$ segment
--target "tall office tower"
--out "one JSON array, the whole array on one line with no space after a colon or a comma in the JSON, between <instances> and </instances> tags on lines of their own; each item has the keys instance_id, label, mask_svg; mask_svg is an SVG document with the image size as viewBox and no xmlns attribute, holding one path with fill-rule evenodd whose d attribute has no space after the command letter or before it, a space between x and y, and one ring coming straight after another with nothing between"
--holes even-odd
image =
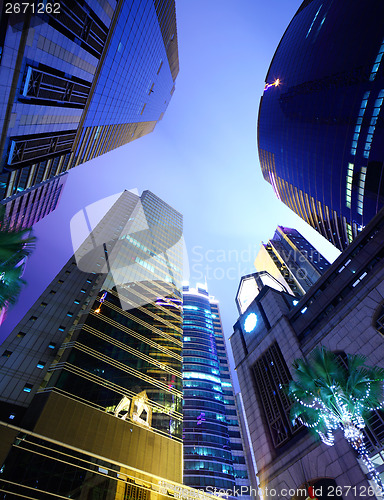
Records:
<instances>
[{"instance_id":1,"label":"tall office tower","mask_svg":"<svg viewBox=\"0 0 384 500\"><path fill-rule=\"evenodd\" d=\"M198 284L196 289L183 285L183 406L184 428L183 432L184 454L184 481L187 485L211 492L221 489L228 490L235 496L234 488L238 488L242 496L249 495L249 484L247 466L244 452L224 337L219 311L218 302L208 294L205 286Z\"/></svg>"},{"instance_id":2,"label":"tall office tower","mask_svg":"<svg viewBox=\"0 0 384 500\"><path fill-rule=\"evenodd\" d=\"M67 173L61 173L52 180L43 182L31 188L25 190L1 201L0 203L5 206L5 215L10 224L10 228L26 228L30 227L50 213L55 210L61 197L68 175Z\"/></svg>"},{"instance_id":3,"label":"tall office tower","mask_svg":"<svg viewBox=\"0 0 384 500\"><path fill-rule=\"evenodd\" d=\"M21 7L26 13L12 14L13 7L3 10L0 26L0 46L1 60L0 71L2 111L0 115L0 198L6 198L54 177L78 165L151 132L162 117L171 99L178 70L178 51L174 0L107 0L101 3L96 0L64 0L56 3L43 2L35 7Z\"/></svg>"},{"instance_id":4,"label":"tall office tower","mask_svg":"<svg viewBox=\"0 0 384 500\"><path fill-rule=\"evenodd\" d=\"M343 250L384 204L384 137L382 104L384 97L384 25L376 20L384 18L384 2L372 1L366 9L359 0L305 0L297 11L279 44L269 68L259 110L258 125L258 149L263 176L272 186L277 197L339 249Z\"/></svg>"},{"instance_id":5,"label":"tall office tower","mask_svg":"<svg viewBox=\"0 0 384 500\"><path fill-rule=\"evenodd\" d=\"M280 226L278 226L272 239L269 240L267 244L263 243L255 259L255 266L257 271L266 271L279 281L291 293L298 296L304 295L309 289L328 268L330 264L297 230Z\"/></svg>"},{"instance_id":6,"label":"tall office tower","mask_svg":"<svg viewBox=\"0 0 384 500\"><path fill-rule=\"evenodd\" d=\"M230 340L258 471L258 476L264 497L271 500L278 495L285 500L311 498L348 498L347 491L363 492L370 487L369 499L381 498L381 494L374 496L375 485L367 469L357 457L356 452L347 442L341 428L334 433L334 446L328 446L310 432L299 422L292 421L290 410L294 402L287 395L286 388L295 372L294 361L300 358L307 358L316 347L323 346L337 354L341 363L345 363L347 355L367 356L366 365L384 367L384 248L384 209L366 227L299 301L288 293L272 277L262 273L255 273L242 278L236 298L239 314ZM383 481L384 478L384 413L379 409L366 414L367 426L363 429L365 446ZM352 498L361 498L364 494L356 493ZM320 492L314 495L309 486Z\"/></svg>"},{"instance_id":7,"label":"tall office tower","mask_svg":"<svg viewBox=\"0 0 384 500\"><path fill-rule=\"evenodd\" d=\"M151 491L164 492L174 489L182 480L182 302L181 290L182 258L182 216L148 190L140 196L125 191L51 283L2 345L0 360L0 435L0 493L26 498L134 499L151 497ZM88 211L76 221L78 228L93 219Z\"/></svg>"}]
</instances>

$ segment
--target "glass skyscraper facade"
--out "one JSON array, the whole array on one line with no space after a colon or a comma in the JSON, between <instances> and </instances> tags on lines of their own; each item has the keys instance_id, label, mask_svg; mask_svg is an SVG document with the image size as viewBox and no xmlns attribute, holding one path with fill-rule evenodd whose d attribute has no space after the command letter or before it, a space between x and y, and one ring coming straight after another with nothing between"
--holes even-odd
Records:
<instances>
[{"instance_id":1,"label":"glass skyscraper facade","mask_svg":"<svg viewBox=\"0 0 384 500\"><path fill-rule=\"evenodd\" d=\"M51 283L2 345L0 355L1 441L0 450L1 473L0 480L0 498L22 497L43 499L61 497L96 499L150 498L152 491L165 494L182 481L182 299L181 288L182 266L182 215L149 191L145 191L141 196L125 191ZM78 225L86 222L79 213ZM166 481L168 485L165 491L161 481Z\"/></svg>"},{"instance_id":2,"label":"glass skyscraper facade","mask_svg":"<svg viewBox=\"0 0 384 500\"><path fill-rule=\"evenodd\" d=\"M5 215L9 222L11 228L27 228L36 223L50 213L55 210L60 200L68 175L67 173L61 173L52 180L43 182L33 187L16 194L0 202L1 204L5 205Z\"/></svg>"},{"instance_id":3,"label":"glass skyscraper facade","mask_svg":"<svg viewBox=\"0 0 384 500\"><path fill-rule=\"evenodd\" d=\"M295 229L278 226L272 239L269 240L267 244L263 243L255 259L255 266L257 271L266 271L284 285L285 289L294 295L301 296L305 294L309 289L320 277L329 268L330 264L315 248L314 246Z\"/></svg>"},{"instance_id":4,"label":"glass skyscraper facade","mask_svg":"<svg viewBox=\"0 0 384 500\"><path fill-rule=\"evenodd\" d=\"M249 492L248 472L239 423L236 405L218 303L213 297L209 296L205 286L199 285L195 288L183 286L183 403L184 428L183 432L184 454L184 481L187 485L211 492L221 489L234 491L234 488L243 486L243 496Z\"/></svg>"},{"instance_id":5,"label":"glass skyscraper facade","mask_svg":"<svg viewBox=\"0 0 384 500\"><path fill-rule=\"evenodd\" d=\"M382 104L384 97L384 25L376 20L384 17L384 3L374 0L366 6L358 0L343 0L336 2L329 0L305 0L296 13L279 44L267 73L265 87L260 106L258 121L258 142L260 162L264 178L273 186L276 196L338 248L342 251L384 204L384 141Z\"/></svg>"},{"instance_id":6,"label":"glass skyscraper facade","mask_svg":"<svg viewBox=\"0 0 384 500\"><path fill-rule=\"evenodd\" d=\"M0 22L1 34L0 95L1 106L0 121L0 198L8 198L117 147L127 143L153 130L157 122L161 120L174 91L174 85L178 70L178 56L176 22L174 0L108 0L101 2L94 0L63 0L53 9L44 3L33 13L29 7L24 14L7 14L4 9Z\"/></svg>"}]
</instances>

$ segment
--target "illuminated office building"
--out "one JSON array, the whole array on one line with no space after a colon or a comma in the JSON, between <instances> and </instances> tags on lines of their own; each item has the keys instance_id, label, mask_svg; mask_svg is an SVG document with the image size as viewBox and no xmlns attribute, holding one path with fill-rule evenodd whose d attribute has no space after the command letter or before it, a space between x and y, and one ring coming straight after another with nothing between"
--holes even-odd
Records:
<instances>
[{"instance_id":1,"label":"illuminated office building","mask_svg":"<svg viewBox=\"0 0 384 500\"><path fill-rule=\"evenodd\" d=\"M182 303L181 286L182 264L182 215L149 191L145 191L140 197L126 190L93 230L2 345L0 355L0 469L0 498L24 497L40 499L62 497L96 499L150 498L153 491L166 493L181 486L182 478ZM87 222L80 212L77 222L79 227Z\"/></svg>"},{"instance_id":2,"label":"illuminated office building","mask_svg":"<svg viewBox=\"0 0 384 500\"><path fill-rule=\"evenodd\" d=\"M364 9L360 0L305 0L297 11L280 42L268 70L258 118L258 141L259 155L263 176L272 186L277 197L339 249L343 250L384 205L384 131L383 127L384 71L384 24L376 21L384 18L384 3L374 0Z\"/></svg>"},{"instance_id":3,"label":"illuminated office building","mask_svg":"<svg viewBox=\"0 0 384 500\"><path fill-rule=\"evenodd\" d=\"M272 239L269 240L267 244L263 243L255 259L255 266L257 271L266 271L283 284L286 289L291 293L298 296L304 295L309 289L328 268L330 264L297 230L280 226L278 226Z\"/></svg>"},{"instance_id":4,"label":"illuminated office building","mask_svg":"<svg viewBox=\"0 0 384 500\"><path fill-rule=\"evenodd\" d=\"M92 159L151 132L162 117L171 99L178 70L178 50L174 0L108 0L101 2L94 0L62 0L53 10L44 6L45 13L33 14L30 8L23 14L2 15L0 22L0 47L1 59L0 70L2 111L0 115L0 198L7 198L54 177L81 163Z\"/></svg>"},{"instance_id":5,"label":"illuminated office building","mask_svg":"<svg viewBox=\"0 0 384 500\"><path fill-rule=\"evenodd\" d=\"M242 496L249 494L248 472L228 360L218 303L207 291L205 286L198 284L196 289L183 285L183 406L184 428L183 432L184 454L184 483L190 486L212 492L214 488L234 491L234 489L243 487Z\"/></svg>"}]
</instances>

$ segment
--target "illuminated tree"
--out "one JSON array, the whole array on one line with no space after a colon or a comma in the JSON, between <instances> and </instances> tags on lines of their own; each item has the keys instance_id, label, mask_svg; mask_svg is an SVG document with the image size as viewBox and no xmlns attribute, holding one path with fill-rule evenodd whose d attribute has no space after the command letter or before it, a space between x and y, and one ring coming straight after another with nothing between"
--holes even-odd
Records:
<instances>
[{"instance_id":1,"label":"illuminated tree","mask_svg":"<svg viewBox=\"0 0 384 500\"><path fill-rule=\"evenodd\" d=\"M25 258L29 256L33 250L36 238L31 235L31 229L10 228L10 222L6 220L5 213L5 208L1 206L0 213L0 310L9 303L12 304L16 302L22 287L25 282L21 277L23 273Z\"/></svg>"},{"instance_id":2,"label":"illuminated tree","mask_svg":"<svg viewBox=\"0 0 384 500\"><path fill-rule=\"evenodd\" d=\"M299 359L294 362L295 374L289 386L289 395L294 403L291 412L291 419L296 419L317 433L326 445L334 445L334 431L340 427L343 431L345 438L357 452L359 457L366 466L372 478L384 494L384 486L369 456L364 443L364 435L362 430L365 426L365 417L369 412L382 406L384 399L383 389L384 373L384 368L365 366L366 357L358 355L346 355L345 363L332 352L321 347L314 350L308 359Z\"/></svg>"}]
</instances>

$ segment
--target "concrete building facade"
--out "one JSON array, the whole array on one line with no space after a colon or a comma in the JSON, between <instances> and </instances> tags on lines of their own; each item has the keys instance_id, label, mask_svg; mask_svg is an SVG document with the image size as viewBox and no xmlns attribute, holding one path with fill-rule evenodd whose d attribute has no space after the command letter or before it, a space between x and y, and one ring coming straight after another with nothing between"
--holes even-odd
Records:
<instances>
[{"instance_id":1,"label":"concrete building facade","mask_svg":"<svg viewBox=\"0 0 384 500\"><path fill-rule=\"evenodd\" d=\"M318 441L302 426L291 422L289 415L291 404L284 389L291 378L293 360L307 356L316 346L321 345L337 353L366 355L368 365L384 366L383 320L384 316L384 212L381 211L300 300L280 289L262 286L247 289L251 293L247 300L240 295L246 288L240 286L237 300L240 316L234 327L231 343L258 470L260 486L265 498L274 498L273 494L266 494L265 488L273 489L284 499L304 498L309 495L298 496L292 491L302 487L321 485L329 491L340 485L343 498L374 498L366 472L356 459L355 453L343 437L341 430L336 432L335 446L329 447ZM382 412L376 410L369 417L365 433L366 445L380 473L384 473L384 421ZM242 279L252 279L252 275Z\"/></svg>"}]
</instances>

